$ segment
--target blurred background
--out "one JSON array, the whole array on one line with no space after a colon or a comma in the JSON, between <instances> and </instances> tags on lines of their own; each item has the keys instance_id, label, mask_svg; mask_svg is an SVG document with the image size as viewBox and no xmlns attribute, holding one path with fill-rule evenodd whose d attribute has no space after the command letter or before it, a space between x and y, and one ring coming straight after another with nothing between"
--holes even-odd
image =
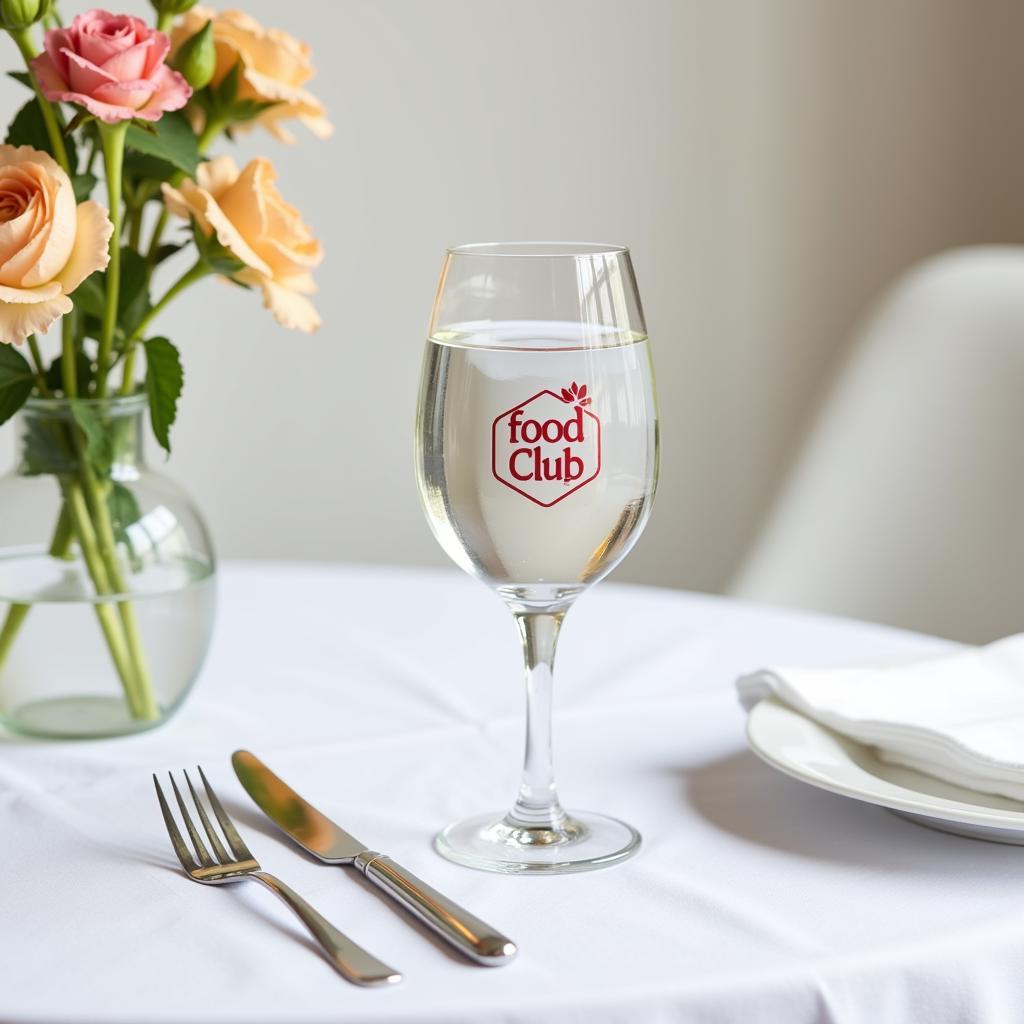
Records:
<instances>
[{"instance_id":1,"label":"blurred background","mask_svg":"<svg viewBox=\"0 0 1024 1024\"><path fill-rule=\"evenodd\" d=\"M309 86L326 103L336 131L326 143L304 135L290 148L257 131L239 139L238 159L263 152L278 165L282 193L300 208L327 248L316 301L325 324L313 337L283 331L250 293L211 280L169 310L158 326L184 351L186 382L168 471L192 492L209 518L221 556L445 564L420 512L412 471L412 428L424 331L445 246L470 241L561 238L619 242L631 245L654 347L663 416L663 476L652 522L615 579L784 600L977 640L1013 624L1005 591L998 603L979 576L972 619L933 593L956 590L956 579L925 580L933 604L911 594L897 602L830 589L775 586L787 566L757 548L858 339L902 273L950 247L1024 239L1024 133L1021 129L1023 6L1015 0L612 0L303 0L246 0L249 14L311 42L319 73ZM5 81L0 98L10 109L24 101L20 86ZM848 458L872 463L880 450L873 444ZM148 5L136 0L120 5L148 17ZM11 431L2 431L3 458L10 459ZM887 560L868 568L884 584ZM89 5L64 2L66 15Z\"/></svg>"}]
</instances>

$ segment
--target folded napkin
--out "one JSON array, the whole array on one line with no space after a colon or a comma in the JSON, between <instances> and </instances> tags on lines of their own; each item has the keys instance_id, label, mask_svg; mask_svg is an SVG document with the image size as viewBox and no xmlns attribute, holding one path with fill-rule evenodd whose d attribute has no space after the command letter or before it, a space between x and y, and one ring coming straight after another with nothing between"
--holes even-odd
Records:
<instances>
[{"instance_id":1,"label":"folded napkin","mask_svg":"<svg viewBox=\"0 0 1024 1024\"><path fill-rule=\"evenodd\" d=\"M739 700L748 710L763 698L771 695L801 714L837 732L876 749L881 758L970 789L1024 801L1024 633L982 647L965 649L923 660L865 667L828 669L770 668L738 679Z\"/></svg>"}]
</instances>

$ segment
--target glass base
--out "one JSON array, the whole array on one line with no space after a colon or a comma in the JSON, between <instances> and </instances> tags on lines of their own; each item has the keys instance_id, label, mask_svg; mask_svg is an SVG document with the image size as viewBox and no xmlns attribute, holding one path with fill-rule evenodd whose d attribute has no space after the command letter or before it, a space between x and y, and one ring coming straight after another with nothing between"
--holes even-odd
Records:
<instances>
[{"instance_id":1,"label":"glass base","mask_svg":"<svg viewBox=\"0 0 1024 1024\"><path fill-rule=\"evenodd\" d=\"M12 732L28 737L46 739L79 739L108 738L145 731L163 723L174 709L161 709L159 717L148 720L132 719L124 698L101 696L75 696L42 700L24 704L2 717L3 725Z\"/></svg>"},{"instance_id":2,"label":"glass base","mask_svg":"<svg viewBox=\"0 0 1024 1024\"><path fill-rule=\"evenodd\" d=\"M435 836L434 847L445 858L468 867L502 873L566 873L592 870L618 863L634 855L640 848L641 836L633 827L617 819L591 812L582 812L567 816L562 826L557 829L518 826L507 817L497 813L480 815L451 824Z\"/></svg>"}]
</instances>

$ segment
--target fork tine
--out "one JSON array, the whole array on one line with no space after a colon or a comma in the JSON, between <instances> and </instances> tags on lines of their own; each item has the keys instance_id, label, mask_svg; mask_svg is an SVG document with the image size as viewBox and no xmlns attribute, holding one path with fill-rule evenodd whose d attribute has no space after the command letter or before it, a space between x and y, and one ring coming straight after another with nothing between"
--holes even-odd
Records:
<instances>
[{"instance_id":1,"label":"fork tine","mask_svg":"<svg viewBox=\"0 0 1024 1024\"><path fill-rule=\"evenodd\" d=\"M157 776L153 773L153 779L165 824L175 852L185 871L197 870L197 866L178 829L158 781Z\"/></svg>"},{"instance_id":2,"label":"fork tine","mask_svg":"<svg viewBox=\"0 0 1024 1024\"><path fill-rule=\"evenodd\" d=\"M221 864L225 864L231 859L227 853L216 831L213 826L186 770L183 773L202 824L213 847L215 856Z\"/></svg>"},{"instance_id":3,"label":"fork tine","mask_svg":"<svg viewBox=\"0 0 1024 1024\"><path fill-rule=\"evenodd\" d=\"M169 772L170 781L182 816L197 856L202 866L207 867L217 866L215 861L211 858L190 816L180 791L174 779L173 774Z\"/></svg>"},{"instance_id":4,"label":"fork tine","mask_svg":"<svg viewBox=\"0 0 1024 1024\"><path fill-rule=\"evenodd\" d=\"M232 851L236 858L243 859L255 859L252 854L242 840L233 823L221 804L201 767L196 766L203 783L212 808L223 830Z\"/></svg>"}]
</instances>

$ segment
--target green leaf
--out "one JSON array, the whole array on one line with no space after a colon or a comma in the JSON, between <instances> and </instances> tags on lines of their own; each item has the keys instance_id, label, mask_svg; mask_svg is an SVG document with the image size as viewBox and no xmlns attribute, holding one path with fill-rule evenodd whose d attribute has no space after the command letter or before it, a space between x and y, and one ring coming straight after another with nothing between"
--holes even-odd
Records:
<instances>
[{"instance_id":1,"label":"green leaf","mask_svg":"<svg viewBox=\"0 0 1024 1024\"><path fill-rule=\"evenodd\" d=\"M134 492L120 482L113 482L108 497L108 506L116 524L123 528L132 525L141 518L141 510Z\"/></svg>"},{"instance_id":2,"label":"green leaf","mask_svg":"<svg viewBox=\"0 0 1024 1024\"><path fill-rule=\"evenodd\" d=\"M84 336L99 341L102 334L102 320L101 316L86 314L81 319L81 329Z\"/></svg>"},{"instance_id":3,"label":"green leaf","mask_svg":"<svg viewBox=\"0 0 1024 1024\"><path fill-rule=\"evenodd\" d=\"M34 376L31 366L12 344L0 344L0 424L4 423L18 411L29 397L34 383Z\"/></svg>"},{"instance_id":4,"label":"green leaf","mask_svg":"<svg viewBox=\"0 0 1024 1024\"><path fill-rule=\"evenodd\" d=\"M115 481L111 485L107 495L107 504L110 514L115 538L117 542L125 544L129 551L134 554L132 542L127 529L141 518L141 510L135 495L130 489L123 484Z\"/></svg>"},{"instance_id":5,"label":"green leaf","mask_svg":"<svg viewBox=\"0 0 1024 1024\"><path fill-rule=\"evenodd\" d=\"M155 266L174 255L184 247L185 243L164 243L159 246L155 252L153 262Z\"/></svg>"},{"instance_id":6,"label":"green leaf","mask_svg":"<svg viewBox=\"0 0 1024 1024\"><path fill-rule=\"evenodd\" d=\"M17 113L8 128L5 141L11 146L28 145L55 156L38 101L33 97ZM77 167L77 154L73 138L69 136L64 139L71 168Z\"/></svg>"},{"instance_id":7,"label":"green leaf","mask_svg":"<svg viewBox=\"0 0 1024 1024\"><path fill-rule=\"evenodd\" d=\"M75 361L77 386L80 392L85 390L91 382L93 375L93 364L84 352L78 350ZM63 391L63 355L59 354L53 361L45 374L45 382L50 389L56 391Z\"/></svg>"},{"instance_id":8,"label":"green leaf","mask_svg":"<svg viewBox=\"0 0 1024 1024\"><path fill-rule=\"evenodd\" d=\"M153 337L144 343L147 362L145 385L149 400L150 418L154 435L163 448L170 454L169 432L177 413L177 402L183 388L183 373L179 353L175 346L165 337Z\"/></svg>"},{"instance_id":9,"label":"green leaf","mask_svg":"<svg viewBox=\"0 0 1024 1024\"><path fill-rule=\"evenodd\" d=\"M6 71L7 76L34 91L34 85L31 75L25 71Z\"/></svg>"},{"instance_id":10,"label":"green leaf","mask_svg":"<svg viewBox=\"0 0 1024 1024\"><path fill-rule=\"evenodd\" d=\"M279 105L279 101L268 101L242 100L234 103L226 110L225 115L228 120L235 124L246 122L255 119L267 110L275 106Z\"/></svg>"},{"instance_id":11,"label":"green leaf","mask_svg":"<svg viewBox=\"0 0 1024 1024\"><path fill-rule=\"evenodd\" d=\"M118 326L126 337L130 334L149 310L151 306L148 289L148 281L149 275L145 258L133 249L126 247L121 248L120 286L118 298Z\"/></svg>"},{"instance_id":12,"label":"green leaf","mask_svg":"<svg viewBox=\"0 0 1024 1024\"><path fill-rule=\"evenodd\" d=\"M25 420L22 460L20 470L22 474L31 476L46 475L60 475L74 472L79 468L77 458L72 448L70 435L65 423L55 419L30 417Z\"/></svg>"},{"instance_id":13,"label":"green leaf","mask_svg":"<svg viewBox=\"0 0 1024 1024\"><path fill-rule=\"evenodd\" d=\"M92 124L98 119L86 109L79 109L64 129L65 135L69 135L86 125Z\"/></svg>"},{"instance_id":14,"label":"green leaf","mask_svg":"<svg viewBox=\"0 0 1024 1024\"><path fill-rule=\"evenodd\" d=\"M147 264L143 256L130 247L122 247L116 337L122 339L128 337L149 310L151 305L149 296ZM80 285L71 296L76 309L84 316L83 325L88 336L95 337L94 328L98 331L104 315L106 300L107 272L101 271L93 274Z\"/></svg>"},{"instance_id":15,"label":"green leaf","mask_svg":"<svg viewBox=\"0 0 1024 1024\"><path fill-rule=\"evenodd\" d=\"M86 440L86 457L98 475L104 477L108 476L113 460L113 444L108 425L104 423L96 409L87 401L77 399L70 402L73 417L85 436Z\"/></svg>"},{"instance_id":16,"label":"green leaf","mask_svg":"<svg viewBox=\"0 0 1024 1024\"><path fill-rule=\"evenodd\" d=\"M75 309L84 314L93 316L101 319L103 315L105 299L105 272L95 272L84 280L71 295Z\"/></svg>"},{"instance_id":17,"label":"green leaf","mask_svg":"<svg viewBox=\"0 0 1024 1024\"><path fill-rule=\"evenodd\" d=\"M166 160L134 151L127 151L125 155L124 170L126 180L135 181L142 179L147 179L155 181L169 181L178 172L175 166ZM157 199L161 197L157 192L152 198Z\"/></svg>"},{"instance_id":18,"label":"green leaf","mask_svg":"<svg viewBox=\"0 0 1024 1024\"><path fill-rule=\"evenodd\" d=\"M76 175L71 178L73 188L76 202L80 203L88 199L98 180L94 174L86 172L82 174Z\"/></svg>"},{"instance_id":19,"label":"green leaf","mask_svg":"<svg viewBox=\"0 0 1024 1024\"><path fill-rule=\"evenodd\" d=\"M153 135L134 124L129 125L126 138L126 147L136 151L163 160L193 178L200 158L195 135L187 119L178 112L167 113L154 125L155 131Z\"/></svg>"},{"instance_id":20,"label":"green leaf","mask_svg":"<svg viewBox=\"0 0 1024 1024\"><path fill-rule=\"evenodd\" d=\"M203 232L195 218L191 218L193 237L201 260L207 264L214 272L229 277L243 269L246 265L234 255L231 250L221 244L214 233L208 235Z\"/></svg>"},{"instance_id":21,"label":"green leaf","mask_svg":"<svg viewBox=\"0 0 1024 1024\"><path fill-rule=\"evenodd\" d=\"M237 98L241 78L242 62L238 59L216 88L211 88L215 105L218 110L222 110L234 104Z\"/></svg>"}]
</instances>

